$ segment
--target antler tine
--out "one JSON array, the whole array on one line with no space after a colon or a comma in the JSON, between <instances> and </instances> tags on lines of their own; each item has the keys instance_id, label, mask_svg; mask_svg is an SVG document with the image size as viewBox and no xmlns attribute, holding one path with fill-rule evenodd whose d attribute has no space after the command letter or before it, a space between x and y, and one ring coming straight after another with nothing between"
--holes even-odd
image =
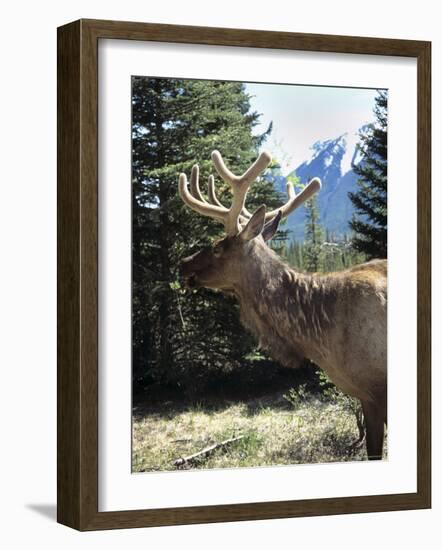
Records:
<instances>
[{"instance_id":1,"label":"antler tine","mask_svg":"<svg viewBox=\"0 0 442 550\"><path fill-rule=\"evenodd\" d=\"M289 200L291 200L295 198L296 194L295 192L293 183L291 181L287 181L286 188L287 193Z\"/></svg>"},{"instance_id":2,"label":"antler tine","mask_svg":"<svg viewBox=\"0 0 442 550\"><path fill-rule=\"evenodd\" d=\"M211 204L201 201L189 192L187 178L185 174L181 173L179 177L178 187L180 196L184 203L192 209L203 215L214 218L224 223L227 217L229 211L224 207Z\"/></svg>"},{"instance_id":3,"label":"antler tine","mask_svg":"<svg viewBox=\"0 0 442 550\"><path fill-rule=\"evenodd\" d=\"M219 151L213 151L211 156L216 170L222 179L229 184L232 190L233 198L232 204L225 222L227 235L234 235L240 231L240 220L251 216L244 207L246 195L250 186L253 182L265 169L271 161L270 153L262 152L254 163L240 176L234 175L226 166Z\"/></svg>"},{"instance_id":4,"label":"antler tine","mask_svg":"<svg viewBox=\"0 0 442 550\"><path fill-rule=\"evenodd\" d=\"M271 155L267 152L262 152L254 163L240 176L234 175L226 166L219 151L212 151L211 157L216 170L222 179L227 183L232 186L232 185L245 183L250 185L265 169L270 163L272 159Z\"/></svg>"},{"instance_id":5,"label":"antler tine","mask_svg":"<svg viewBox=\"0 0 442 550\"><path fill-rule=\"evenodd\" d=\"M287 182L287 192L289 199L284 205L270 212L266 213L265 219L268 220L277 215L280 210L281 212L281 217L284 218L288 216L292 212L315 194L321 187L321 182L319 178L313 178L305 188L297 195L295 193L292 182Z\"/></svg>"},{"instance_id":6,"label":"antler tine","mask_svg":"<svg viewBox=\"0 0 442 550\"><path fill-rule=\"evenodd\" d=\"M209 202L220 207L224 207L223 206L216 196L215 187L214 176L210 174L208 181L208 192Z\"/></svg>"},{"instance_id":7,"label":"antler tine","mask_svg":"<svg viewBox=\"0 0 442 550\"><path fill-rule=\"evenodd\" d=\"M267 167L271 162L272 158L269 152L263 151L256 160L242 176L240 176L240 181L243 182L252 183Z\"/></svg>"},{"instance_id":8,"label":"antler tine","mask_svg":"<svg viewBox=\"0 0 442 550\"><path fill-rule=\"evenodd\" d=\"M198 200L203 203L207 203L206 199L205 199L201 193L199 185L199 165L194 165L191 170L190 185L190 193Z\"/></svg>"}]
</instances>

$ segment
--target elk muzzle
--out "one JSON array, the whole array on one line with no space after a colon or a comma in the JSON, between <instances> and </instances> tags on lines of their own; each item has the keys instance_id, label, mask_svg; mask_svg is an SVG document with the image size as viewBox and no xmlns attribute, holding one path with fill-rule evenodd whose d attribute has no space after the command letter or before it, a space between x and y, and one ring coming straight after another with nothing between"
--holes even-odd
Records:
<instances>
[{"instance_id":1,"label":"elk muzzle","mask_svg":"<svg viewBox=\"0 0 442 550\"><path fill-rule=\"evenodd\" d=\"M213 256L211 247L206 247L201 250L183 259L180 266L180 274L188 288L194 288L199 286L202 284L202 280L204 276L204 272L211 266Z\"/></svg>"}]
</instances>

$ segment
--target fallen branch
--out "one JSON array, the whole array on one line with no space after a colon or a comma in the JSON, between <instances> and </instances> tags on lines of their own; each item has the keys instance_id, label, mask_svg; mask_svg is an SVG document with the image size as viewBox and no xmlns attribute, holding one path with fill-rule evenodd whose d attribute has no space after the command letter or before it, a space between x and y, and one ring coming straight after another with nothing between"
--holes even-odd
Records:
<instances>
[{"instance_id":1,"label":"fallen branch","mask_svg":"<svg viewBox=\"0 0 442 550\"><path fill-rule=\"evenodd\" d=\"M245 436L241 435L230 439L228 439L205 448L202 450L186 457L181 457L174 461L174 466L178 467L192 462L199 458L203 457L205 458L211 454L219 448L225 447L231 444L240 440Z\"/></svg>"}]
</instances>

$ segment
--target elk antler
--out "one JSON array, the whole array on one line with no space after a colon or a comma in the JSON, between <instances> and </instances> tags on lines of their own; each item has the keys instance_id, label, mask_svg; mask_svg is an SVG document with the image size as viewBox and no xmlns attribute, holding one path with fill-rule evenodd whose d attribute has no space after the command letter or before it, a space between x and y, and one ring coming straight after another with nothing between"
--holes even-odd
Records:
<instances>
[{"instance_id":1,"label":"elk antler","mask_svg":"<svg viewBox=\"0 0 442 550\"><path fill-rule=\"evenodd\" d=\"M292 182L287 182L286 187L288 197L288 201L283 205L265 214L265 221L272 219L281 211L281 219L285 218L292 212L313 196L317 192L319 191L322 185L320 179L316 177L309 182L297 196ZM250 213L248 213L248 217L251 217Z\"/></svg>"},{"instance_id":2,"label":"elk antler","mask_svg":"<svg viewBox=\"0 0 442 550\"><path fill-rule=\"evenodd\" d=\"M243 210L247 192L252 183L268 165L271 161L271 156L265 152L261 153L257 160L253 163L243 175L237 176L230 172L225 165L219 152L213 151L211 157L217 172L224 181L229 184L232 190L233 200L230 209L225 208L218 200L215 193L213 176L209 178L209 196L212 203L208 203L201 194L198 183L199 169L196 165L192 168L190 184L190 193L187 184L187 179L185 174L180 174L179 181L179 192L181 197L186 204L193 209L202 214L223 221L228 235L236 235L241 229L241 221L248 217L249 213L245 211L244 215L241 214Z\"/></svg>"},{"instance_id":3,"label":"elk antler","mask_svg":"<svg viewBox=\"0 0 442 550\"><path fill-rule=\"evenodd\" d=\"M209 203L202 195L199 186L199 169L197 165L192 167L189 192L186 175L182 172L179 177L179 193L184 203L201 214L215 219L222 222L225 226L227 235L232 236L239 233L243 224L252 216L245 206L245 201L248 190L253 182L265 169L271 162L270 153L262 152L254 163L240 176L234 175L225 165L221 155L218 151L213 151L211 157L218 175L231 187L233 196L231 207L228 209L222 205L216 196L213 175L209 176L208 187ZM287 216L320 189L321 183L319 178L315 178L296 196L292 182L287 182L288 201L280 207L267 213L265 217L266 221L274 218L281 211L281 217Z\"/></svg>"}]
</instances>

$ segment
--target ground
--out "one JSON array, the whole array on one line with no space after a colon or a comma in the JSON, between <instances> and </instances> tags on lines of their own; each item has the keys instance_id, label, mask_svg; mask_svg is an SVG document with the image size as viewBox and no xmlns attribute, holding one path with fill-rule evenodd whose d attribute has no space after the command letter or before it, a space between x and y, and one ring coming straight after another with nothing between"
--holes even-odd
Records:
<instances>
[{"instance_id":1,"label":"ground","mask_svg":"<svg viewBox=\"0 0 442 550\"><path fill-rule=\"evenodd\" d=\"M230 402L210 401L179 405L171 401L157 404L151 410L144 405L133 407L133 472L165 471L180 468L190 469L246 467L366 460L365 445L353 446L359 435L358 427L353 403L343 396L326 399L316 396L280 392L255 399ZM243 436L241 440L217 449L211 454L179 467L174 466L174 461L200 451L209 446L237 436ZM384 446L384 458L387 458L387 442Z\"/></svg>"}]
</instances>

